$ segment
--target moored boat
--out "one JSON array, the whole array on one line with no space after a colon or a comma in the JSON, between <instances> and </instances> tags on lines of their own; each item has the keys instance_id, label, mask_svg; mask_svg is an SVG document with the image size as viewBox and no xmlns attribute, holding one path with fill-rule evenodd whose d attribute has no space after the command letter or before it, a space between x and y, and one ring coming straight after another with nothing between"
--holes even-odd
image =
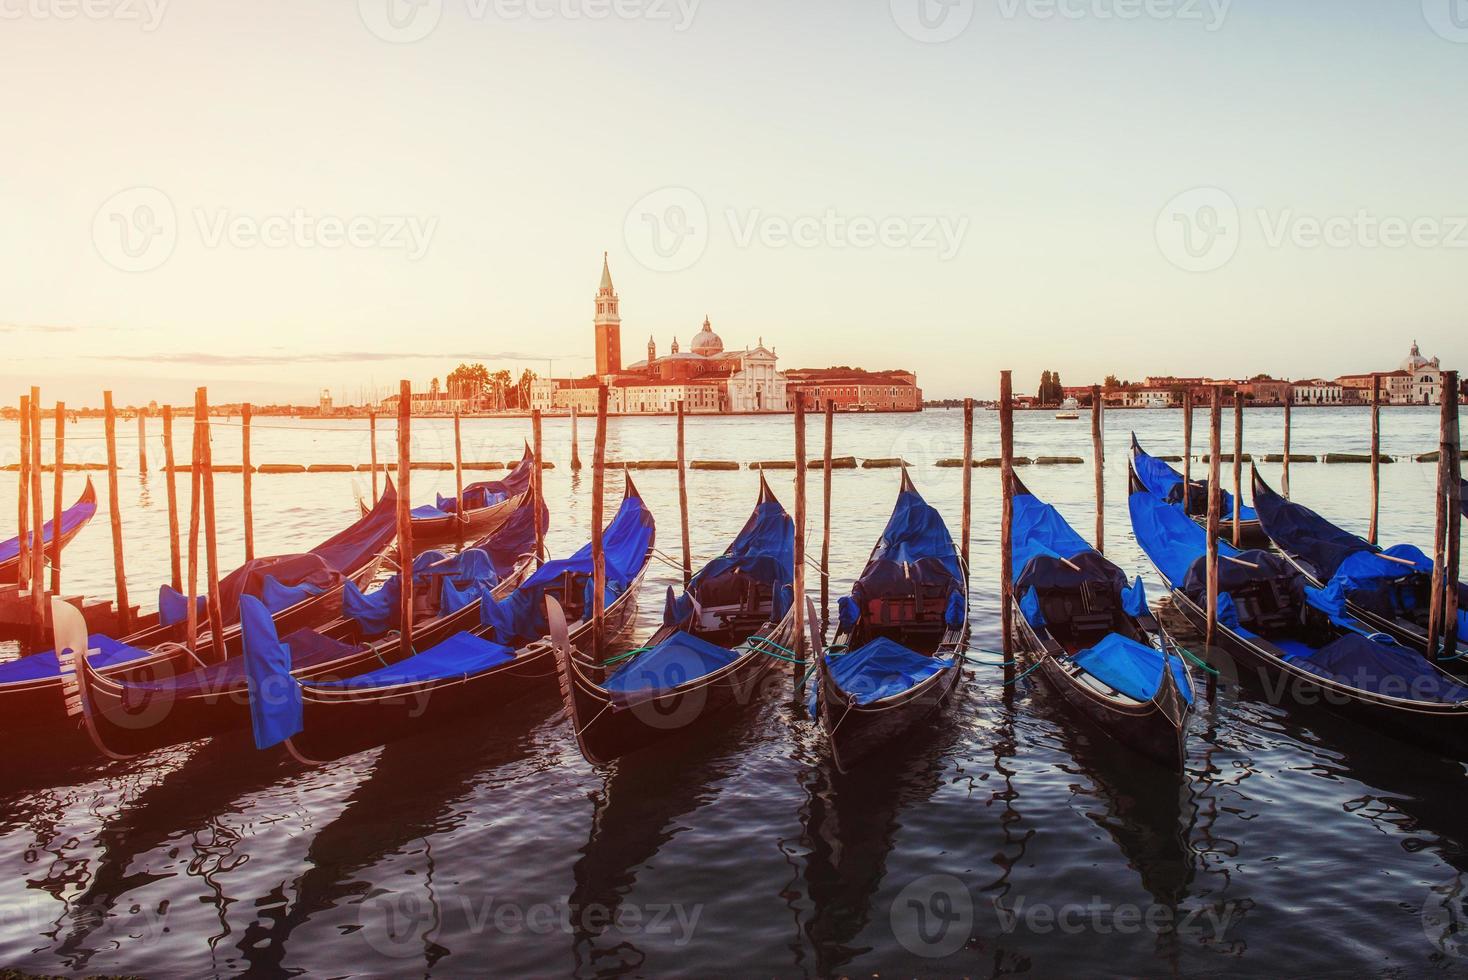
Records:
<instances>
[{"instance_id":1,"label":"moored boat","mask_svg":"<svg viewBox=\"0 0 1468 980\"><path fill-rule=\"evenodd\" d=\"M521 459L502 480L476 482L464 487L459 497L445 497L437 494L435 504L420 505L411 509L412 536L415 547L458 540L491 533L507 520L523 503L522 498L528 493L535 466L533 452L527 443Z\"/></svg>"},{"instance_id":2,"label":"moored boat","mask_svg":"<svg viewBox=\"0 0 1468 980\"><path fill-rule=\"evenodd\" d=\"M851 594L838 601L839 620L833 644L818 656L807 706L826 734L834 763L844 772L864 757L893 746L903 733L935 712L954 689L961 674L967 624L967 576L961 559L940 514L921 497L904 468L899 494L892 514Z\"/></svg>"},{"instance_id":3,"label":"moored boat","mask_svg":"<svg viewBox=\"0 0 1468 980\"><path fill-rule=\"evenodd\" d=\"M1268 486L1255 468L1252 474L1253 494L1263 529L1282 554L1302 573L1335 617L1354 620L1369 631L1383 634L1419 652L1426 652L1433 560L1413 545L1399 544L1384 549L1331 523L1313 510L1280 496ZM1458 586L1458 648L1439 658L1440 665L1457 674L1468 673L1468 587L1460 582Z\"/></svg>"},{"instance_id":4,"label":"moored boat","mask_svg":"<svg viewBox=\"0 0 1468 980\"><path fill-rule=\"evenodd\" d=\"M1374 634L1366 635L1323 610L1319 594L1284 557L1261 550L1240 551L1219 541L1217 626L1214 646L1206 650L1207 660L1227 680L1239 680L1262 694L1271 703L1311 708L1322 705L1382 733L1459 758L1468 757L1468 689L1414 651ZM1169 588L1175 608L1200 632L1206 631L1207 533L1180 510L1145 491L1130 494L1129 503L1135 536Z\"/></svg>"},{"instance_id":5,"label":"moored boat","mask_svg":"<svg viewBox=\"0 0 1468 980\"><path fill-rule=\"evenodd\" d=\"M94 487L88 476L83 490L76 502L62 512L61 519L60 542L63 549L74 539L96 514L98 507ZM19 536L0 542L0 584L13 584L18 581L21 545ZM43 522L42 540L47 557L51 553L55 532L54 519Z\"/></svg>"},{"instance_id":6,"label":"moored boat","mask_svg":"<svg viewBox=\"0 0 1468 980\"><path fill-rule=\"evenodd\" d=\"M1074 710L1091 721L1118 742L1167 767L1181 769L1184 761L1186 728L1194 697L1193 684L1183 655L1151 614L1140 578L1129 584L1123 571L1085 542L1055 508L1035 496L1014 476L1013 568L1017 571L1013 598L1015 631L1022 660Z\"/></svg>"},{"instance_id":7,"label":"moored boat","mask_svg":"<svg viewBox=\"0 0 1468 980\"><path fill-rule=\"evenodd\" d=\"M761 474L759 498L751 515L728 549L695 573L681 597L668 590L662 624L640 650L599 663L591 653L572 646L567 635L556 645L562 695L573 721L582 755L593 764L605 763L683 733L724 709L748 705L757 699L771 668L789 657L793 638L794 525Z\"/></svg>"},{"instance_id":8,"label":"moored boat","mask_svg":"<svg viewBox=\"0 0 1468 980\"><path fill-rule=\"evenodd\" d=\"M264 749L284 742L295 757L309 762L368 747L469 713L492 713L496 707L530 693L554 691L558 672L545 608L550 597L569 612L573 643L592 631L592 559L590 543L570 557L545 563L506 597L481 603L479 624L444 637L426 638L413 656L347 676L321 681L292 677L290 637L280 638L264 608L254 601L246 605L246 668L250 708L257 747ZM605 531L604 546L607 590L604 621L608 637L629 629L636 610L636 596L655 546L655 522L630 478L621 505Z\"/></svg>"},{"instance_id":9,"label":"moored boat","mask_svg":"<svg viewBox=\"0 0 1468 980\"><path fill-rule=\"evenodd\" d=\"M1140 490L1150 493L1165 503L1180 505L1199 526L1207 526L1207 480L1193 480L1185 493L1183 475L1165 461L1149 455L1144 451L1133 432L1131 439L1130 487L1133 492ZM1250 547L1267 547L1268 542L1254 509L1241 504L1239 508L1240 545ZM1234 497L1229 491L1223 489L1220 528L1220 537L1231 538L1233 531Z\"/></svg>"}]
</instances>

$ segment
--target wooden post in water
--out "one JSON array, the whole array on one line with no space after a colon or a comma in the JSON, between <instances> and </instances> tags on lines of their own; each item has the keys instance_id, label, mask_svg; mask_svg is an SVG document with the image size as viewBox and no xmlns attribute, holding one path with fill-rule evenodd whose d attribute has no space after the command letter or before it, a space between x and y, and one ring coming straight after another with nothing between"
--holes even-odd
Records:
<instances>
[{"instance_id":1,"label":"wooden post in water","mask_svg":"<svg viewBox=\"0 0 1468 980\"><path fill-rule=\"evenodd\" d=\"M682 575L685 589L691 581L691 552L686 474L685 421L685 402L680 399L677 403L677 419L676 442L678 491L682 542Z\"/></svg>"},{"instance_id":2,"label":"wooden post in water","mask_svg":"<svg viewBox=\"0 0 1468 980\"><path fill-rule=\"evenodd\" d=\"M398 496L396 513L398 542L400 594L400 654L405 658L413 655L413 630L414 596L412 567L413 561L410 478L411 468L411 424L412 394L410 381L401 379L398 407L397 457Z\"/></svg>"},{"instance_id":3,"label":"wooden post in water","mask_svg":"<svg viewBox=\"0 0 1468 980\"><path fill-rule=\"evenodd\" d=\"M31 413L30 424L32 524L31 574L32 618L33 635L39 640L44 631L47 611L45 591L45 572L44 503L42 474L40 389L32 386L31 393ZM59 520L53 528L53 537L57 536L60 525Z\"/></svg>"},{"instance_id":4,"label":"wooden post in water","mask_svg":"<svg viewBox=\"0 0 1468 980\"><path fill-rule=\"evenodd\" d=\"M803 393L797 388L794 401L795 449L794 577L793 596L795 607L793 649L794 657L794 691L798 698L804 680L806 612L805 607L806 558L805 533L807 516L806 501L806 472L805 413ZM812 656L820 656L819 651L811 651Z\"/></svg>"},{"instance_id":5,"label":"wooden post in water","mask_svg":"<svg viewBox=\"0 0 1468 980\"><path fill-rule=\"evenodd\" d=\"M1370 544L1377 545L1379 535L1380 461L1380 375L1373 372L1372 379L1371 423L1371 504L1368 540Z\"/></svg>"},{"instance_id":6,"label":"wooden post in water","mask_svg":"<svg viewBox=\"0 0 1468 980\"><path fill-rule=\"evenodd\" d=\"M459 409L455 408L453 421L454 427L454 454L456 513L461 532L467 519L464 514L462 454L461 423L461 414Z\"/></svg>"},{"instance_id":7,"label":"wooden post in water","mask_svg":"<svg viewBox=\"0 0 1468 980\"><path fill-rule=\"evenodd\" d=\"M171 583L171 587L181 594L183 589L179 538L180 534L176 480L176 467L173 437L173 413L171 405L164 405L163 410L163 442L165 457L165 481L168 513Z\"/></svg>"},{"instance_id":8,"label":"wooden post in water","mask_svg":"<svg viewBox=\"0 0 1468 980\"><path fill-rule=\"evenodd\" d=\"M51 553L51 593L59 596L61 585L62 517L65 504L64 497L64 448L65 406L63 402L58 402L55 409L54 436L53 525Z\"/></svg>"},{"instance_id":9,"label":"wooden post in water","mask_svg":"<svg viewBox=\"0 0 1468 980\"><path fill-rule=\"evenodd\" d=\"M1448 511L1453 461L1459 455L1454 436L1457 426L1456 372L1444 371L1442 377L1438 473L1436 489L1436 518L1433 553L1433 569L1429 617L1427 655L1429 659L1445 659L1456 655L1454 648L1445 646L1439 651L1439 640L1447 634L1447 592L1456 590L1457 580L1447 578L1449 550L1448 534L1450 522Z\"/></svg>"},{"instance_id":10,"label":"wooden post in water","mask_svg":"<svg viewBox=\"0 0 1468 980\"><path fill-rule=\"evenodd\" d=\"M1192 484L1191 477L1191 469L1193 422L1193 397L1191 387L1186 392L1183 406L1184 414L1184 438L1183 471L1184 483L1183 490L1184 496L1183 505L1185 513L1191 515Z\"/></svg>"},{"instance_id":11,"label":"wooden post in water","mask_svg":"<svg viewBox=\"0 0 1468 980\"><path fill-rule=\"evenodd\" d=\"M961 553L966 578L969 574L971 548L972 490L974 400L970 397L964 399L963 481L962 525L961 532ZM827 502L829 510L829 497Z\"/></svg>"},{"instance_id":12,"label":"wooden post in water","mask_svg":"<svg viewBox=\"0 0 1468 980\"><path fill-rule=\"evenodd\" d=\"M540 409L532 411L533 461L532 485L533 491L532 503L534 508L535 552L538 561L543 562L546 558L542 512L544 499L543 490L544 469L542 450L541 420Z\"/></svg>"},{"instance_id":13,"label":"wooden post in water","mask_svg":"<svg viewBox=\"0 0 1468 980\"><path fill-rule=\"evenodd\" d=\"M1234 397L1235 437L1234 442L1233 469L1232 541L1235 548L1242 548L1241 524L1242 496L1242 466L1244 415L1244 395L1242 391L1235 390Z\"/></svg>"},{"instance_id":14,"label":"wooden post in water","mask_svg":"<svg viewBox=\"0 0 1468 980\"><path fill-rule=\"evenodd\" d=\"M244 542L245 558L247 562L254 559L252 483L251 436L252 406L245 402L242 407L242 462L244 529Z\"/></svg>"},{"instance_id":15,"label":"wooden post in water","mask_svg":"<svg viewBox=\"0 0 1468 980\"><path fill-rule=\"evenodd\" d=\"M1461 535L1462 513L1461 436L1459 423L1458 372L1446 370L1442 376L1445 397L1451 402L1446 413L1448 420L1448 446L1444 456L1448 463L1446 490L1448 523L1445 541L1446 560L1444 578L1444 658L1452 658L1457 655L1458 629Z\"/></svg>"},{"instance_id":16,"label":"wooden post in water","mask_svg":"<svg viewBox=\"0 0 1468 980\"><path fill-rule=\"evenodd\" d=\"M1216 634L1219 594L1218 562L1219 558L1218 538L1222 501L1221 470L1221 389L1214 385L1211 395L1210 428L1210 460L1206 526L1207 617L1206 622L1205 643L1209 649L1213 647ZM1173 583L1174 588L1181 589L1181 583Z\"/></svg>"},{"instance_id":17,"label":"wooden post in water","mask_svg":"<svg viewBox=\"0 0 1468 980\"><path fill-rule=\"evenodd\" d=\"M1284 408L1284 431L1282 493L1287 500L1290 495L1290 470L1292 446L1291 441L1291 432L1293 393L1293 388L1291 384L1286 388Z\"/></svg>"},{"instance_id":18,"label":"wooden post in water","mask_svg":"<svg viewBox=\"0 0 1468 980\"><path fill-rule=\"evenodd\" d=\"M1012 371L1001 371L1000 396L1001 471L1002 489L1001 540L1001 609L1002 647L1007 665L1013 660L1013 563L1012 552L1013 492L1013 416Z\"/></svg>"},{"instance_id":19,"label":"wooden post in water","mask_svg":"<svg viewBox=\"0 0 1468 980\"><path fill-rule=\"evenodd\" d=\"M139 469L139 475L146 476L148 471L146 443L147 433L147 408L138 408L137 413Z\"/></svg>"},{"instance_id":20,"label":"wooden post in water","mask_svg":"<svg viewBox=\"0 0 1468 980\"><path fill-rule=\"evenodd\" d=\"M207 399L207 388L199 387L196 391L196 426L201 428L200 449L202 457L201 478L207 582L207 606L212 645L216 662L223 662L227 655L224 639L224 626L219 583L220 579L212 459L212 437Z\"/></svg>"},{"instance_id":21,"label":"wooden post in water","mask_svg":"<svg viewBox=\"0 0 1468 980\"><path fill-rule=\"evenodd\" d=\"M823 475L823 533L821 559L821 626L823 641L829 618L829 603L831 519L834 425L834 404L828 399L825 408Z\"/></svg>"},{"instance_id":22,"label":"wooden post in water","mask_svg":"<svg viewBox=\"0 0 1468 980\"><path fill-rule=\"evenodd\" d=\"M576 406L572 403L570 411L571 445L570 468L573 472L583 468L579 456L578 433L578 414Z\"/></svg>"},{"instance_id":23,"label":"wooden post in water","mask_svg":"<svg viewBox=\"0 0 1468 980\"><path fill-rule=\"evenodd\" d=\"M109 512L112 539L117 611L117 623L121 634L126 635L132 631L131 615L125 573L122 526L120 510L120 491L117 467L116 428L116 414L111 391L104 391L104 430L107 458Z\"/></svg>"},{"instance_id":24,"label":"wooden post in water","mask_svg":"<svg viewBox=\"0 0 1468 980\"><path fill-rule=\"evenodd\" d=\"M18 470L18 513L17 536L18 553L17 560L17 583L20 590L28 589L30 581L30 504L29 500L30 488L30 399L28 395L21 395L19 404L20 412L19 416L20 430Z\"/></svg>"},{"instance_id":25,"label":"wooden post in water","mask_svg":"<svg viewBox=\"0 0 1468 980\"><path fill-rule=\"evenodd\" d=\"M1096 527L1095 546L1097 551L1104 554L1104 510L1105 506L1104 473L1105 457L1103 435L1103 410L1100 385L1092 385L1093 404L1092 409L1092 432L1096 505Z\"/></svg>"},{"instance_id":26,"label":"wooden post in water","mask_svg":"<svg viewBox=\"0 0 1468 980\"><path fill-rule=\"evenodd\" d=\"M597 427L594 439L591 517L592 521L591 538L593 568L592 625L592 651L595 662L603 662L605 647L605 592L606 574L603 544L603 504L608 391L604 384L598 386L597 403Z\"/></svg>"},{"instance_id":27,"label":"wooden post in water","mask_svg":"<svg viewBox=\"0 0 1468 980\"><path fill-rule=\"evenodd\" d=\"M196 650L198 622L197 610L199 551L199 534L202 512L202 475L204 455L202 446L203 428L198 422L196 409L194 422L192 429L190 518L188 542L188 579L186 621L186 644L189 650Z\"/></svg>"},{"instance_id":28,"label":"wooden post in water","mask_svg":"<svg viewBox=\"0 0 1468 980\"><path fill-rule=\"evenodd\" d=\"M369 409L369 418L370 460L372 495L371 505L375 506L378 500L378 468L376 434L376 414L375 409Z\"/></svg>"}]
</instances>

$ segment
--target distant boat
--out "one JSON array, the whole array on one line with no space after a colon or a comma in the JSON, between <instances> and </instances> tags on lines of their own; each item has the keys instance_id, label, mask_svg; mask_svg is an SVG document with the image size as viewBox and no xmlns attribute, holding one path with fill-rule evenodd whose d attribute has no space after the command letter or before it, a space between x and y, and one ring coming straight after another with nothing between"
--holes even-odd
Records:
<instances>
[{"instance_id":1,"label":"distant boat","mask_svg":"<svg viewBox=\"0 0 1468 980\"><path fill-rule=\"evenodd\" d=\"M1056 413L1055 418L1059 420L1079 420L1079 414L1075 412L1070 412L1065 411Z\"/></svg>"},{"instance_id":2,"label":"distant boat","mask_svg":"<svg viewBox=\"0 0 1468 980\"><path fill-rule=\"evenodd\" d=\"M1079 402L1074 398L1067 398L1058 406L1060 410L1054 418L1061 420L1076 420L1080 417L1078 411L1080 407Z\"/></svg>"}]
</instances>

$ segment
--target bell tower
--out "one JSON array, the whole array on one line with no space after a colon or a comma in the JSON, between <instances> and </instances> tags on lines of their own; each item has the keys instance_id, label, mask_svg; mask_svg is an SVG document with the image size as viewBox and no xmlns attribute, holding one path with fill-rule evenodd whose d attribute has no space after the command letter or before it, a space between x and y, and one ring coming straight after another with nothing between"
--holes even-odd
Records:
<instances>
[{"instance_id":1,"label":"bell tower","mask_svg":"<svg viewBox=\"0 0 1468 980\"><path fill-rule=\"evenodd\" d=\"M604 252L604 265L595 303L596 310L594 322L596 374L604 378L621 372L619 299L614 289L607 259L608 254Z\"/></svg>"}]
</instances>

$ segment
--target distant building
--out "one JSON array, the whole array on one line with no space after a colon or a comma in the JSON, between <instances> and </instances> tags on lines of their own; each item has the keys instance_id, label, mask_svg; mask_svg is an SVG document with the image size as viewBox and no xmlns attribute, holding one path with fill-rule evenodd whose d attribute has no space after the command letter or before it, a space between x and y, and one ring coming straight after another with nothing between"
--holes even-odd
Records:
<instances>
[{"instance_id":1,"label":"distant building","mask_svg":"<svg viewBox=\"0 0 1468 980\"><path fill-rule=\"evenodd\" d=\"M1320 380L1296 381L1292 388L1293 402L1298 405L1340 405L1344 403L1342 386L1339 382Z\"/></svg>"},{"instance_id":2,"label":"distant building","mask_svg":"<svg viewBox=\"0 0 1468 980\"><path fill-rule=\"evenodd\" d=\"M787 372L788 385L793 392L799 392L808 408L822 412L829 403L838 411L902 412L919 411L922 406L922 391L917 387L915 373L899 370L874 372L851 368L831 368L827 369L796 369Z\"/></svg>"},{"instance_id":3,"label":"distant building","mask_svg":"<svg viewBox=\"0 0 1468 980\"><path fill-rule=\"evenodd\" d=\"M595 302L596 312L594 322L596 375L608 379L621 371L621 357L619 299L614 289L606 253L604 253L604 266Z\"/></svg>"},{"instance_id":4,"label":"distant building","mask_svg":"<svg viewBox=\"0 0 1468 980\"><path fill-rule=\"evenodd\" d=\"M1442 372L1439 358L1428 358L1421 354L1419 346L1414 340L1408 355L1395 371L1347 375L1336 380L1346 389L1355 392L1347 397L1348 403L1370 403L1373 379L1378 376L1381 380L1382 401L1387 404L1402 405L1436 404L1440 402L1442 386Z\"/></svg>"}]
</instances>

